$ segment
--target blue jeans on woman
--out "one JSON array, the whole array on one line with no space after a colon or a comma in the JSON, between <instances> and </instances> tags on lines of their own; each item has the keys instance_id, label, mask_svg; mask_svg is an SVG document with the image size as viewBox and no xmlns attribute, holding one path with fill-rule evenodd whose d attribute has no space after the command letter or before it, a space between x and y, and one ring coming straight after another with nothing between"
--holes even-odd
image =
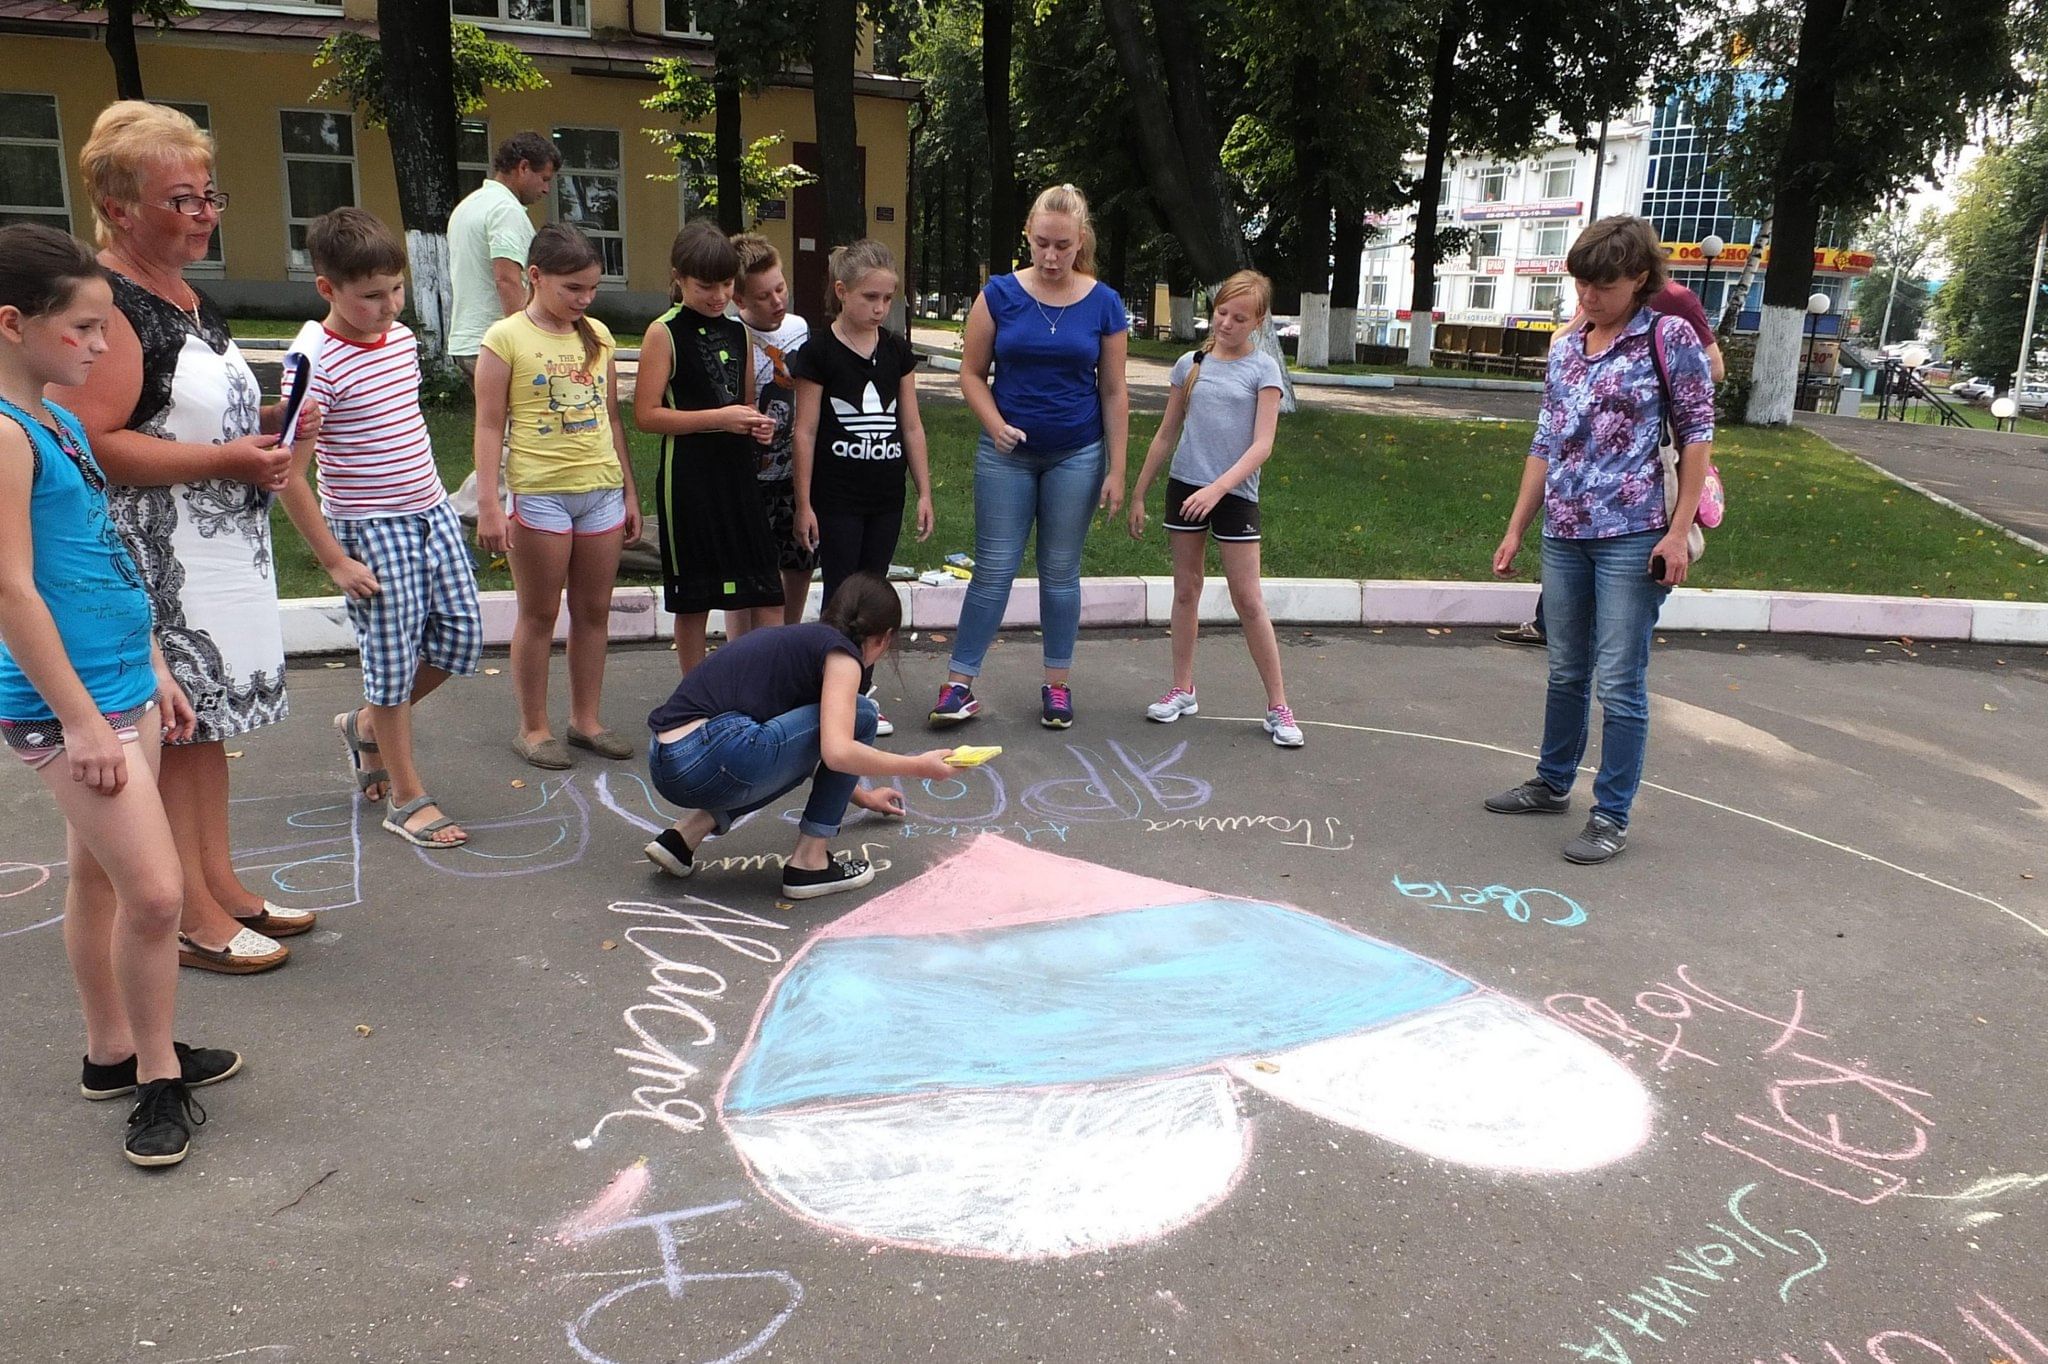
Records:
<instances>
[{"instance_id":1,"label":"blue jeans on woman","mask_svg":"<svg viewBox=\"0 0 2048 1364\"><path fill-rule=\"evenodd\" d=\"M725 712L671 743L650 740L649 767L655 789L674 806L705 811L716 819L715 834L726 834L735 819L765 807L809 779L812 787L798 826L804 834L826 839L836 836L859 778L827 768L820 759L820 707L812 704L762 722L740 712ZM874 741L879 711L873 700L857 697L854 736L862 744Z\"/></svg>"},{"instance_id":2,"label":"blue jeans on woman","mask_svg":"<svg viewBox=\"0 0 2048 1364\"><path fill-rule=\"evenodd\" d=\"M1644 767L1648 730L1647 668L1656 618L1669 590L1648 576L1649 557L1664 531L1654 530L1597 540L1542 538L1542 590L1549 664L1548 692L1538 777L1555 792L1571 791L1588 740L1591 690L1597 690L1603 714L1601 764L1594 783L1594 810L1625 830Z\"/></svg>"},{"instance_id":3,"label":"blue jeans on woman","mask_svg":"<svg viewBox=\"0 0 2048 1364\"><path fill-rule=\"evenodd\" d=\"M1044 665L1048 670L1071 667L1081 615L1080 567L1083 544L1099 500L1106 471L1104 448L1100 441L1067 450L1033 450L1023 443L1004 455L985 433L977 444L975 470L975 564L962 609L949 669L967 677L976 677L1002 620L1026 540L1037 522L1036 556Z\"/></svg>"}]
</instances>

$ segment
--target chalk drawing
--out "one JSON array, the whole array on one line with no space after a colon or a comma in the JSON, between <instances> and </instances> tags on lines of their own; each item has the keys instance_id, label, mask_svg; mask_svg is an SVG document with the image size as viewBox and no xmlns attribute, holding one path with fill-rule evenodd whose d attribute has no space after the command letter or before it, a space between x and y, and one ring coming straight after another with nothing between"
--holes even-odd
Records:
<instances>
[{"instance_id":1,"label":"chalk drawing","mask_svg":"<svg viewBox=\"0 0 2048 1364\"><path fill-rule=\"evenodd\" d=\"M676 1351L677 1331L661 1331L654 1337L661 1359L699 1361L703 1364L738 1364L764 1349L789 1320L804 1297L800 1281L784 1271L686 1272L679 1248L678 1226L741 1208L738 1200L652 1215L605 1220L602 1208L595 1207L564 1225L576 1227L568 1239L579 1242L633 1230L652 1231L660 1251L659 1271L606 1292L564 1328L569 1346L587 1364L627 1364L621 1357L598 1352L589 1342L597 1321L618 1303L646 1289L661 1288L672 1305L689 1303L696 1289L765 1284L778 1305L764 1325L737 1346L713 1357ZM693 1323L689 1331L701 1330L701 1323Z\"/></svg>"},{"instance_id":2,"label":"chalk drawing","mask_svg":"<svg viewBox=\"0 0 2048 1364\"><path fill-rule=\"evenodd\" d=\"M1079 776L1044 780L1027 789L1020 800L1024 807L1043 818L1077 823L1121 821L1140 818L1151 808L1170 815L1201 808L1212 798L1211 784L1194 776L1170 771L1187 752L1188 742L1180 742L1157 758L1146 758L1112 739L1108 743L1114 762L1106 761L1091 749L1075 745L1066 746L1081 768Z\"/></svg>"},{"instance_id":3,"label":"chalk drawing","mask_svg":"<svg viewBox=\"0 0 2048 1364\"><path fill-rule=\"evenodd\" d=\"M581 862L590 840L589 806L573 775L542 781L529 808L496 819L463 819L463 827L471 833L471 842L450 848L414 849L420 860L439 871L466 878L495 878L535 875ZM510 848L505 833L520 830L527 846Z\"/></svg>"},{"instance_id":4,"label":"chalk drawing","mask_svg":"<svg viewBox=\"0 0 2048 1364\"><path fill-rule=\"evenodd\" d=\"M298 838L275 844L237 849L234 854L235 868L245 879L258 873L266 876L278 896L299 908L324 912L362 904L360 801L301 792L293 795L238 797L231 803L236 806L270 807L297 806L284 816L284 826Z\"/></svg>"},{"instance_id":5,"label":"chalk drawing","mask_svg":"<svg viewBox=\"0 0 2048 1364\"><path fill-rule=\"evenodd\" d=\"M30 895L50 882L52 871L67 865L62 861L48 864L20 861L0 861L0 902ZM43 915L32 922L0 930L0 939L27 933L59 923L63 916L61 911L53 915ZM39 899L31 913L47 908L46 904Z\"/></svg>"},{"instance_id":6,"label":"chalk drawing","mask_svg":"<svg viewBox=\"0 0 2048 1364\"><path fill-rule=\"evenodd\" d=\"M1596 1168L1634 1151L1648 1137L1649 1099L1627 1068L1568 1028L1430 961L1288 906L1212 895L983 837L922 875L822 928L790 961L763 1004L718 1096L718 1115L761 1190L790 1212L844 1234L934 1251L1019 1258L1069 1256L1149 1239L1193 1220L1227 1197L1247 1166L1254 1132L1243 1102L1249 1090L1435 1157L1491 1169L1552 1173Z\"/></svg>"},{"instance_id":7,"label":"chalk drawing","mask_svg":"<svg viewBox=\"0 0 2048 1364\"><path fill-rule=\"evenodd\" d=\"M1635 996L1634 1009L1646 1017L1636 1021L1598 998L1583 994L1557 994L1545 1001L1551 1016L1592 1038L1619 1042L1627 1059L1653 1058L1658 1071L1689 1061L1719 1069L1722 1062L1683 1044L1687 1026L1760 1022L1777 1035L1754 1059L1769 1058L1766 1095L1777 1123L1737 1112L1738 1141L1702 1128L1703 1142L1734 1152L1785 1177L1855 1203L1874 1204L1904 1191L1910 1181L1895 1166L1916 1160L1927 1152L1933 1121L1916 1102L1933 1097L1929 1091L1885 1078L1857 1064L1832 1061L1793 1044L1798 1037L1826 1041L1829 1036L1805 1025L1805 990L1793 990L1791 1006L1778 1016L1740 1003L1698 981L1688 966L1677 967L1677 982L1660 981ZM1738 1063L1751 1060L1745 1039Z\"/></svg>"},{"instance_id":8,"label":"chalk drawing","mask_svg":"<svg viewBox=\"0 0 2048 1364\"><path fill-rule=\"evenodd\" d=\"M1718 1221L1708 1222L1705 1229L1718 1237L1675 1249L1669 1261L1617 1304L1599 1301L1600 1315L1627 1328L1628 1338L1666 1343L1697 1322L1702 1302L1743 1281L1739 1268L1749 1267L1737 1248L1770 1267L1774 1276L1783 1266L1777 1255L1813 1262L1783 1277L1776 1290L1780 1301L1788 1304L1793 1286L1828 1267L1826 1250L1805 1230L1793 1228L1772 1234L1751 1221L1743 1205L1758 1186L1750 1183L1734 1191L1725 1201L1726 1216L1742 1229L1738 1231ZM1633 1364L1631 1353L1613 1326L1595 1324L1593 1337L1588 1343L1559 1342L1559 1348L1582 1360L1603 1361L1607 1364Z\"/></svg>"},{"instance_id":9,"label":"chalk drawing","mask_svg":"<svg viewBox=\"0 0 2048 1364\"><path fill-rule=\"evenodd\" d=\"M1848 1364L1866 1358L1874 1364L1964 1364L1981 1359L1981 1345L1955 1355L1935 1339L1932 1332L1893 1328L1876 1331L1858 1347L1851 1343L1849 1356L1833 1340L1822 1340L1820 1347L1831 1364ZM1963 1324L1999 1352L1992 1364L2048 1364L2048 1344L2017 1316L1981 1291L1971 1300L1958 1304L1956 1310ZM1770 1361L1755 1357L1752 1364L1802 1364L1801 1357L1788 1350L1780 1352ZM1807 1356L1818 1361L1822 1356Z\"/></svg>"},{"instance_id":10,"label":"chalk drawing","mask_svg":"<svg viewBox=\"0 0 2048 1364\"><path fill-rule=\"evenodd\" d=\"M1269 815L1212 816L1208 815L1166 819L1145 818L1144 829L1147 833L1197 832L1201 833L1269 830L1283 835L1281 841L1284 845L1317 850L1346 851L1355 846L1355 837L1343 831L1343 820L1332 817Z\"/></svg>"},{"instance_id":11,"label":"chalk drawing","mask_svg":"<svg viewBox=\"0 0 2048 1364\"><path fill-rule=\"evenodd\" d=\"M1481 913L1497 905L1508 918L1519 923L1537 922L1558 927L1574 927L1587 921L1587 913L1574 899L1557 891L1540 888L1517 890L1497 884L1480 887L1464 885L1451 886L1441 881L1407 881L1396 875L1391 883L1403 897L1424 902L1430 908ZM1537 916L1537 908L1552 912Z\"/></svg>"}]
</instances>

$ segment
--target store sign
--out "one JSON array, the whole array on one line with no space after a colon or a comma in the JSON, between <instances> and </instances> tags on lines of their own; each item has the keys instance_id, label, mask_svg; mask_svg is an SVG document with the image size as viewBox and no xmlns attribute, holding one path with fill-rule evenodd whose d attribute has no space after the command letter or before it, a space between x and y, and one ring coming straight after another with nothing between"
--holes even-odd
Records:
<instances>
[{"instance_id":1,"label":"store sign","mask_svg":"<svg viewBox=\"0 0 2048 1364\"><path fill-rule=\"evenodd\" d=\"M1498 203L1473 205L1463 208L1460 216L1465 221L1510 221L1515 220L1577 217L1583 209L1583 201L1559 199L1519 204Z\"/></svg>"},{"instance_id":2,"label":"store sign","mask_svg":"<svg viewBox=\"0 0 2048 1364\"><path fill-rule=\"evenodd\" d=\"M1562 275L1566 273L1566 259L1562 257L1536 257L1519 259L1514 269L1517 275Z\"/></svg>"},{"instance_id":3,"label":"store sign","mask_svg":"<svg viewBox=\"0 0 2048 1364\"><path fill-rule=\"evenodd\" d=\"M1554 332L1562 328L1563 323L1548 317L1526 316L1517 316L1509 319L1508 326L1515 330L1538 332Z\"/></svg>"},{"instance_id":4,"label":"store sign","mask_svg":"<svg viewBox=\"0 0 2048 1364\"><path fill-rule=\"evenodd\" d=\"M1875 259L1872 253L1832 248L1820 248L1813 252L1814 269L1823 271L1856 275L1868 275L1874 267ZM1664 248L1666 254L1674 264L1687 267L1703 267L1707 260L1697 243L1667 243ZM1730 243L1714 261L1716 267L1741 267L1747 263L1752 249L1748 244ZM1766 267L1770 259L1770 250L1766 246L1758 263Z\"/></svg>"},{"instance_id":5,"label":"store sign","mask_svg":"<svg viewBox=\"0 0 2048 1364\"><path fill-rule=\"evenodd\" d=\"M1507 259L1499 256L1485 256L1478 259L1477 268L1477 274L1498 276L1507 273Z\"/></svg>"},{"instance_id":6,"label":"store sign","mask_svg":"<svg viewBox=\"0 0 2048 1364\"><path fill-rule=\"evenodd\" d=\"M1412 321L1412 311L1408 309L1399 309L1395 315L1398 320L1405 321ZM1441 309L1432 311L1432 322L1443 322L1445 315Z\"/></svg>"}]
</instances>

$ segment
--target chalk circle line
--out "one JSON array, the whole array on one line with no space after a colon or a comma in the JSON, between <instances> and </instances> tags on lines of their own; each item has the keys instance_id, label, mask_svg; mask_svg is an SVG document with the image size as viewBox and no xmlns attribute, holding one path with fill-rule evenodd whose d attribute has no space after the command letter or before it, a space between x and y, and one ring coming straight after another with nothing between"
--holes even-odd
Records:
<instances>
[{"instance_id":1,"label":"chalk circle line","mask_svg":"<svg viewBox=\"0 0 2048 1364\"><path fill-rule=\"evenodd\" d=\"M1645 779L1640 786L1749 820L1907 876L1990 907L2048 938L2048 926L1997 900L1863 850L1784 823L1770 817ZM1472 748L1526 760L1536 757L1535 753L1488 742L1437 734L1322 720L1297 720L1303 726L1421 740ZM1263 724L1263 718L1201 715L1191 718L1221 724ZM1580 771L1592 774L1597 768L1581 767Z\"/></svg>"}]
</instances>

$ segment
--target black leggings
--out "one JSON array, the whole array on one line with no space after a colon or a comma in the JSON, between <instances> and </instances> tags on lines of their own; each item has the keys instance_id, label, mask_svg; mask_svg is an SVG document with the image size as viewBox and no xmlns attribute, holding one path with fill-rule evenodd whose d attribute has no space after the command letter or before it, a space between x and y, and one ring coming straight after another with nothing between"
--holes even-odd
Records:
<instances>
[{"instance_id":1,"label":"black leggings","mask_svg":"<svg viewBox=\"0 0 2048 1364\"><path fill-rule=\"evenodd\" d=\"M885 579L902 530L903 508L900 504L891 510L865 513L817 513L820 544L817 555L822 572L822 603L829 603L839 586L856 572L870 572Z\"/></svg>"}]
</instances>

